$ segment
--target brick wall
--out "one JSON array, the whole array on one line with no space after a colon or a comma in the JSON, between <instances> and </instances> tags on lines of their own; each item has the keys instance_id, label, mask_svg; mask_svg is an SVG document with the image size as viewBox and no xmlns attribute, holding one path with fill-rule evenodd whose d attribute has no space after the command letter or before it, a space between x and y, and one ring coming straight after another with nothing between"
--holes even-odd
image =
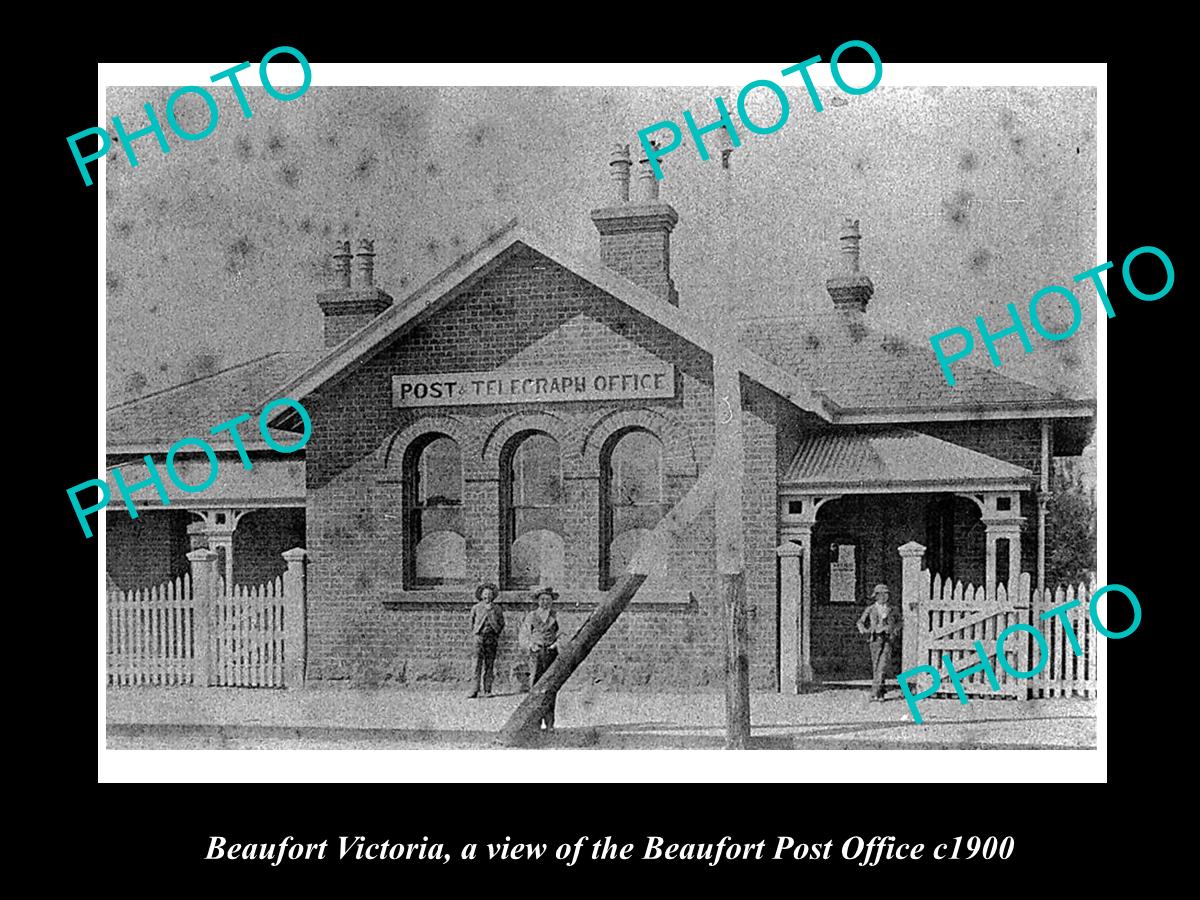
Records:
<instances>
[{"instance_id":1,"label":"brick wall","mask_svg":"<svg viewBox=\"0 0 1200 900\"><path fill-rule=\"evenodd\" d=\"M323 319L324 343L326 347L333 347L338 345L371 322L376 316L372 314L353 314L343 313L338 315L326 315Z\"/></svg>"},{"instance_id":2,"label":"brick wall","mask_svg":"<svg viewBox=\"0 0 1200 900\"><path fill-rule=\"evenodd\" d=\"M567 569L560 614L565 633L574 633L599 595L599 466L596 447L620 425L642 425L664 441L665 499L668 509L688 491L711 456L713 443L711 361L706 354L543 257L520 247L484 278L463 291L434 315L355 369L352 375L304 400L313 420L313 436L305 451L308 485L307 544L310 555L309 672L316 679L444 681L468 678L472 647L465 623L471 596L469 590L412 591L403 586L402 459L406 441L431 430L453 436L462 451L468 570L471 581L499 581L499 457L506 441L527 427L549 432L559 443L564 472ZM572 679L572 687L592 682L625 688L698 687L723 684L723 613L714 570L714 519L708 510L671 549L664 593L638 596ZM403 409L393 409L390 378L399 373L478 371L509 365L561 367L626 362L643 354L676 366L676 395L670 399ZM755 613L751 623L753 687L770 688L775 685L776 647L775 561L776 417L774 396L755 387L744 389L747 467L752 471L747 497L747 598ZM516 644L517 625L530 606L523 595L505 591L500 598L509 619L496 667L502 684L525 661Z\"/></svg>"},{"instance_id":3,"label":"brick wall","mask_svg":"<svg viewBox=\"0 0 1200 900\"><path fill-rule=\"evenodd\" d=\"M749 626L751 687L755 689L775 689L778 682L778 638L779 614L776 548L779 544L777 511L778 495L778 473L776 436L779 429L781 401L768 391L742 376L745 481L743 501L745 512L744 546L747 602L750 617Z\"/></svg>"},{"instance_id":4,"label":"brick wall","mask_svg":"<svg viewBox=\"0 0 1200 900\"><path fill-rule=\"evenodd\" d=\"M655 202L630 206L611 207L592 212L593 221L600 233L599 244L601 262L607 267L673 305L678 305L679 298L670 274L670 235L679 216L669 204Z\"/></svg>"},{"instance_id":5,"label":"brick wall","mask_svg":"<svg viewBox=\"0 0 1200 900\"><path fill-rule=\"evenodd\" d=\"M669 275L670 258L669 249L670 234L666 231L657 231L610 234L601 237L601 261L608 267L618 272L630 280L677 305L677 297L673 297L673 282Z\"/></svg>"}]
</instances>

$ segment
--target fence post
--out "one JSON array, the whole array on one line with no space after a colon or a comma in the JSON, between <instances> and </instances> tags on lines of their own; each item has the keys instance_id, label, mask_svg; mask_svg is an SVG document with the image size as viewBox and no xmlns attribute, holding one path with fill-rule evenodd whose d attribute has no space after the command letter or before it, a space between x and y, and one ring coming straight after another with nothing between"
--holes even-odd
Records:
<instances>
[{"instance_id":1,"label":"fence post","mask_svg":"<svg viewBox=\"0 0 1200 900\"><path fill-rule=\"evenodd\" d=\"M281 554L287 563L287 569L284 575L284 639L285 643L284 658L284 683L287 688L300 688L304 687L306 656L306 573L305 568L307 553L303 548L293 548Z\"/></svg>"},{"instance_id":2,"label":"fence post","mask_svg":"<svg viewBox=\"0 0 1200 900\"><path fill-rule=\"evenodd\" d=\"M902 593L901 602L903 613L902 664L905 671L919 664L919 649L922 636L921 612L928 599L928 575L922 571L923 558L926 548L913 540L897 549L902 560Z\"/></svg>"},{"instance_id":3,"label":"fence post","mask_svg":"<svg viewBox=\"0 0 1200 900\"><path fill-rule=\"evenodd\" d=\"M186 553L191 569L193 616L193 684L206 687L211 683L212 663L210 648L210 624L219 589L217 566L218 555L209 549L201 548Z\"/></svg>"},{"instance_id":4,"label":"fence post","mask_svg":"<svg viewBox=\"0 0 1200 900\"><path fill-rule=\"evenodd\" d=\"M1010 593L1009 601L1014 608L1014 616L1016 623L1029 624L1039 628L1039 624L1034 617L1033 606L1034 589L1031 573L1023 572L1018 574L1016 590ZM1018 671L1027 672L1031 669L1032 635L1026 633L1021 635L1018 645ZM1024 700L1029 699L1033 682L1026 680L1012 679L1012 692L1015 697Z\"/></svg>"}]
</instances>

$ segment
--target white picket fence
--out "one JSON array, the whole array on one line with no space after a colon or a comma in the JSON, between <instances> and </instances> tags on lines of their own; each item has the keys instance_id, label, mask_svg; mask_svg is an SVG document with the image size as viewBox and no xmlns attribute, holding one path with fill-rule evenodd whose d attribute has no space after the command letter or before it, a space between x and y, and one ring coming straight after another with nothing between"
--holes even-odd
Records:
<instances>
[{"instance_id":1,"label":"white picket fence","mask_svg":"<svg viewBox=\"0 0 1200 900\"><path fill-rule=\"evenodd\" d=\"M976 640L984 647L994 668L999 689L994 688L983 670L962 678L963 689L969 697L1022 697L1026 689L1026 683L1010 675L994 660L998 635L1011 625L1028 621L1028 607L1019 602L1020 592L1010 598L1005 585L999 585L990 598L984 588L934 575L927 594L917 613L917 663L936 667L942 675L942 684L937 696L956 694L943 661L943 656L949 656L956 671L962 672L979 663ZM1028 670L1023 652L1026 635L1017 634L1006 640L1005 654L1010 664L1021 671ZM1024 575L1022 586L1028 598L1028 576Z\"/></svg>"},{"instance_id":2,"label":"white picket fence","mask_svg":"<svg viewBox=\"0 0 1200 900\"><path fill-rule=\"evenodd\" d=\"M1054 590L1033 591L1032 608L1032 623L1040 629L1048 645L1047 664L1041 672L1028 681L1030 697L1094 697L1098 694L1097 649L1100 636L1088 612L1089 601L1097 586L1080 583L1075 586L1061 586ZM1039 614L1077 599L1080 604L1066 614L1083 654L1076 656L1060 615L1048 620L1039 620ZM1035 654L1039 651L1035 645L1030 652Z\"/></svg>"},{"instance_id":3,"label":"white picket fence","mask_svg":"<svg viewBox=\"0 0 1200 900\"><path fill-rule=\"evenodd\" d=\"M107 598L107 682L113 686L152 685L186 685L240 687L301 687L304 679L305 633L305 599L304 551L297 549L283 554L288 563L287 573L262 585L227 587L216 571L216 555L205 549L188 553L193 572L154 587L129 590L109 590Z\"/></svg>"},{"instance_id":4,"label":"white picket fence","mask_svg":"<svg viewBox=\"0 0 1200 900\"><path fill-rule=\"evenodd\" d=\"M194 609L190 575L186 574L156 587L124 592L111 589L108 594L107 630L108 684L113 685L189 685L195 683Z\"/></svg>"},{"instance_id":5,"label":"white picket fence","mask_svg":"<svg viewBox=\"0 0 1200 900\"><path fill-rule=\"evenodd\" d=\"M211 683L218 686L281 687L284 683L284 580L280 577L264 585L249 587L237 585L231 593L220 596L214 608L209 632L214 663Z\"/></svg>"},{"instance_id":6,"label":"white picket fence","mask_svg":"<svg viewBox=\"0 0 1200 900\"><path fill-rule=\"evenodd\" d=\"M1095 697L1097 693L1097 632L1087 610L1095 585L1082 584L1042 590L1031 587L1029 573L1021 573L1016 589L1010 592L1003 583L991 589L946 579L919 568L920 554L905 559L903 608L905 612L905 641L913 642L905 657L905 668L924 664L935 667L943 679L937 696L957 696L942 658L947 655L959 673L980 663L974 642L979 641L987 653L1001 688L995 690L984 671L975 672L961 681L969 698L998 698ZM996 659L996 642L1001 632L1017 623L1035 626L1043 635L1047 646L1043 652L1033 635L1021 630L1007 636L1004 655L1013 670L1029 672L1044 658L1045 663L1037 675L1021 679L1009 674ZM1043 621L1040 614L1075 600L1080 603L1066 614L1082 652L1075 653L1060 615Z\"/></svg>"}]
</instances>

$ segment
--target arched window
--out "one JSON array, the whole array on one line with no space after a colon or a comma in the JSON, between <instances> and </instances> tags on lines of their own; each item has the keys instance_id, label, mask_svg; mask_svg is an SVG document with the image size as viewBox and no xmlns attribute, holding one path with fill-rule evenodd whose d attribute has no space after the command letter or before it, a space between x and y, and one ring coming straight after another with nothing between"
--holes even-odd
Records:
<instances>
[{"instance_id":1,"label":"arched window","mask_svg":"<svg viewBox=\"0 0 1200 900\"><path fill-rule=\"evenodd\" d=\"M601 455L601 517L600 578L602 590L610 587L625 570L642 540L650 534L663 515L662 445L657 437L645 430L635 429L622 432L609 439Z\"/></svg>"},{"instance_id":2,"label":"arched window","mask_svg":"<svg viewBox=\"0 0 1200 900\"><path fill-rule=\"evenodd\" d=\"M562 583L564 572L563 508L564 500L561 459L558 444L551 436L541 432L525 432L512 440L501 459L502 579L505 588L523 588L545 583Z\"/></svg>"},{"instance_id":3,"label":"arched window","mask_svg":"<svg viewBox=\"0 0 1200 900\"><path fill-rule=\"evenodd\" d=\"M462 468L459 448L451 438L438 434L430 434L413 443L405 456L405 581L408 588L417 588L463 583L466 578L465 540L462 519Z\"/></svg>"}]
</instances>

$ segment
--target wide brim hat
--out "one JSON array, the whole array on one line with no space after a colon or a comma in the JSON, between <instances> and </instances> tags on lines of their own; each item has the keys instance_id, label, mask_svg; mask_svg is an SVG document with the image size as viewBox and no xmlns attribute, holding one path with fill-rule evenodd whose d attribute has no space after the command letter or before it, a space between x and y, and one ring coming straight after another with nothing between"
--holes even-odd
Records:
<instances>
[{"instance_id":1,"label":"wide brim hat","mask_svg":"<svg viewBox=\"0 0 1200 900\"><path fill-rule=\"evenodd\" d=\"M884 584L878 584L873 588L871 596L873 597L877 596L882 593L890 594L889 588Z\"/></svg>"},{"instance_id":2,"label":"wide brim hat","mask_svg":"<svg viewBox=\"0 0 1200 900\"><path fill-rule=\"evenodd\" d=\"M536 603L542 595L549 595L553 601L559 600L559 594L550 586L540 586L532 591L530 595L532 601Z\"/></svg>"},{"instance_id":3,"label":"wide brim hat","mask_svg":"<svg viewBox=\"0 0 1200 900\"><path fill-rule=\"evenodd\" d=\"M491 589L493 601L499 598L499 587L493 583L481 583L475 590L475 597L477 601L482 601L482 592L486 589Z\"/></svg>"}]
</instances>

